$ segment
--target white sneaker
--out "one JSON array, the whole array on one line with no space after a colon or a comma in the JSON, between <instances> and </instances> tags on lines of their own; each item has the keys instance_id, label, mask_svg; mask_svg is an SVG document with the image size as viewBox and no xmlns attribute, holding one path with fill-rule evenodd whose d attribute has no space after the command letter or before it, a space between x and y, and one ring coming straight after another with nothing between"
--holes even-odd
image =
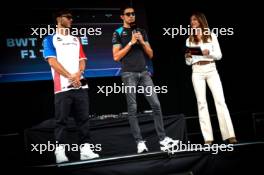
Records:
<instances>
[{"instance_id":1,"label":"white sneaker","mask_svg":"<svg viewBox=\"0 0 264 175\"><path fill-rule=\"evenodd\" d=\"M87 160L97 158L99 158L99 155L93 152L90 147L90 144L86 143L80 148L80 160Z\"/></svg>"},{"instance_id":2,"label":"white sneaker","mask_svg":"<svg viewBox=\"0 0 264 175\"><path fill-rule=\"evenodd\" d=\"M146 146L145 141L139 141L137 145L137 152L140 153L141 153L145 151L146 151L147 153L148 149Z\"/></svg>"},{"instance_id":3,"label":"white sneaker","mask_svg":"<svg viewBox=\"0 0 264 175\"><path fill-rule=\"evenodd\" d=\"M61 145L57 147L56 147L55 151L56 163L60 163L64 162L69 161L65 153L65 148Z\"/></svg>"},{"instance_id":4,"label":"white sneaker","mask_svg":"<svg viewBox=\"0 0 264 175\"><path fill-rule=\"evenodd\" d=\"M168 152L170 152L170 149L179 143L179 140L173 140L173 139L169 137L165 137L162 141L158 142L160 143L160 147L161 151Z\"/></svg>"}]
</instances>

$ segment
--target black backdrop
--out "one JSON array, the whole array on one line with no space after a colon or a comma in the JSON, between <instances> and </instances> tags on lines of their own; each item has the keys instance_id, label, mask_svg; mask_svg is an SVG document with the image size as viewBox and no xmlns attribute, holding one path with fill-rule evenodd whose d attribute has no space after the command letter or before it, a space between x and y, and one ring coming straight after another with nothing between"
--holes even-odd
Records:
<instances>
[{"instance_id":1,"label":"black backdrop","mask_svg":"<svg viewBox=\"0 0 264 175\"><path fill-rule=\"evenodd\" d=\"M255 42L262 41L263 37L260 32L259 22L261 22L257 4L252 2L229 4L233 2L227 1L192 0L188 1L139 1L136 0L132 2L136 8L138 3L143 3L146 10L147 20L149 28L149 38L154 51L155 56L153 61L154 65L154 83L161 86L168 85L168 93L159 95L164 114L174 114L183 113L188 116L197 114L196 100L194 94L191 82L191 67L185 65L183 54L183 47L185 42L186 36L177 36L173 39L167 36L163 36L163 27L176 27L180 25L188 25L190 16L193 11L201 11L206 14L210 27L234 27L234 36L220 36L219 40L223 55L222 60L217 63L219 72L223 85L227 104L231 112L244 111L249 111L254 112L263 111L263 104L262 100L264 96L262 78L263 73L261 47ZM36 81L32 82L0 84L1 108L1 133L17 132L21 130L32 126L40 122L53 116L53 88L52 81ZM25 1L11 5L6 4L1 8L6 10L1 11L2 22L1 33L8 32L16 23L31 22L42 20L49 20L50 14L44 14L32 15L32 6L36 8L73 7L116 7L122 1L73 1L69 2L63 1L49 1L30 3ZM115 114L126 110L124 94L113 94L107 97L102 94L97 94L97 86L107 85L111 85L115 82L121 84L120 77L114 78L93 78L89 79L90 91L91 114ZM140 95L139 100L139 111L150 108L145 100ZM214 104L211 96L208 96L210 112L215 114Z\"/></svg>"}]
</instances>

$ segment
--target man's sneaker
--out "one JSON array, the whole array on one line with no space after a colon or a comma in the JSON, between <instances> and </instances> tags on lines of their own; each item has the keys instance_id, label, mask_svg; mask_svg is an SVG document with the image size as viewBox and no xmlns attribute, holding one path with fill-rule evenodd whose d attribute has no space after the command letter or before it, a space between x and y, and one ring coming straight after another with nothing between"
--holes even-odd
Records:
<instances>
[{"instance_id":1,"label":"man's sneaker","mask_svg":"<svg viewBox=\"0 0 264 175\"><path fill-rule=\"evenodd\" d=\"M145 152L149 151L148 150L148 148L146 146L145 141L139 141L137 145L137 151L139 154Z\"/></svg>"},{"instance_id":2,"label":"man's sneaker","mask_svg":"<svg viewBox=\"0 0 264 175\"><path fill-rule=\"evenodd\" d=\"M80 160L86 160L90 159L99 158L99 155L93 152L90 147L90 144L86 143L80 148Z\"/></svg>"},{"instance_id":3,"label":"man's sneaker","mask_svg":"<svg viewBox=\"0 0 264 175\"><path fill-rule=\"evenodd\" d=\"M56 163L60 163L64 162L69 161L65 153L65 148L61 145L57 147L56 147L55 151Z\"/></svg>"},{"instance_id":4,"label":"man's sneaker","mask_svg":"<svg viewBox=\"0 0 264 175\"><path fill-rule=\"evenodd\" d=\"M162 141L158 142L160 143L160 147L161 151L168 152L170 152L170 149L179 143L179 140L174 140L169 137L165 137Z\"/></svg>"}]
</instances>

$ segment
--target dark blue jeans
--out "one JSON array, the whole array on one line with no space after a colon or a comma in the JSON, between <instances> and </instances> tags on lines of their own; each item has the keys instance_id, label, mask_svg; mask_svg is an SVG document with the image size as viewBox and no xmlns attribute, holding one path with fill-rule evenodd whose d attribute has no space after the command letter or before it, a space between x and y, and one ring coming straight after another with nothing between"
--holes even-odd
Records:
<instances>
[{"instance_id":1,"label":"dark blue jeans","mask_svg":"<svg viewBox=\"0 0 264 175\"><path fill-rule=\"evenodd\" d=\"M157 95L154 91L154 85L152 80L148 72L146 71L142 71L144 72L124 72L121 74L122 78L122 80L125 86L131 86L138 87L136 86L151 87L152 90L151 93L148 91L144 91L144 95L146 99L152 108L155 127L158 136L161 141L165 138L165 132L163 124L162 113L160 103L158 99ZM143 140L140 129L137 117L137 107L136 96L136 92L130 91L131 92L126 92L126 96L128 112L128 117L132 133L137 143L138 142Z\"/></svg>"}]
</instances>

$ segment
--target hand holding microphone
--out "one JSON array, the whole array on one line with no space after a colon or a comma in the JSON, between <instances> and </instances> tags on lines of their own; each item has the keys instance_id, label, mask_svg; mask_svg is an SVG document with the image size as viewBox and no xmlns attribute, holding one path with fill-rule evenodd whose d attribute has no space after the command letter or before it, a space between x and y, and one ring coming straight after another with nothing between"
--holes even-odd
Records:
<instances>
[{"instance_id":1,"label":"hand holding microphone","mask_svg":"<svg viewBox=\"0 0 264 175\"><path fill-rule=\"evenodd\" d=\"M132 30L132 34L131 43L133 46L135 43L139 44L139 43L143 44L144 42L144 41L143 37L141 33L138 29L136 24L135 23L131 23L130 26Z\"/></svg>"},{"instance_id":2,"label":"hand holding microphone","mask_svg":"<svg viewBox=\"0 0 264 175\"><path fill-rule=\"evenodd\" d=\"M132 33L132 37L130 42L132 46L133 45L137 43L137 33Z\"/></svg>"},{"instance_id":3,"label":"hand holding microphone","mask_svg":"<svg viewBox=\"0 0 264 175\"><path fill-rule=\"evenodd\" d=\"M142 35L141 32L137 31L139 32L134 32L136 33L132 32L132 36L131 41L130 41L133 46L135 43L140 44L144 44L144 40Z\"/></svg>"},{"instance_id":4,"label":"hand holding microphone","mask_svg":"<svg viewBox=\"0 0 264 175\"><path fill-rule=\"evenodd\" d=\"M141 33L141 31L140 33L138 30L137 35L136 37L140 44L144 44L145 42Z\"/></svg>"}]
</instances>

